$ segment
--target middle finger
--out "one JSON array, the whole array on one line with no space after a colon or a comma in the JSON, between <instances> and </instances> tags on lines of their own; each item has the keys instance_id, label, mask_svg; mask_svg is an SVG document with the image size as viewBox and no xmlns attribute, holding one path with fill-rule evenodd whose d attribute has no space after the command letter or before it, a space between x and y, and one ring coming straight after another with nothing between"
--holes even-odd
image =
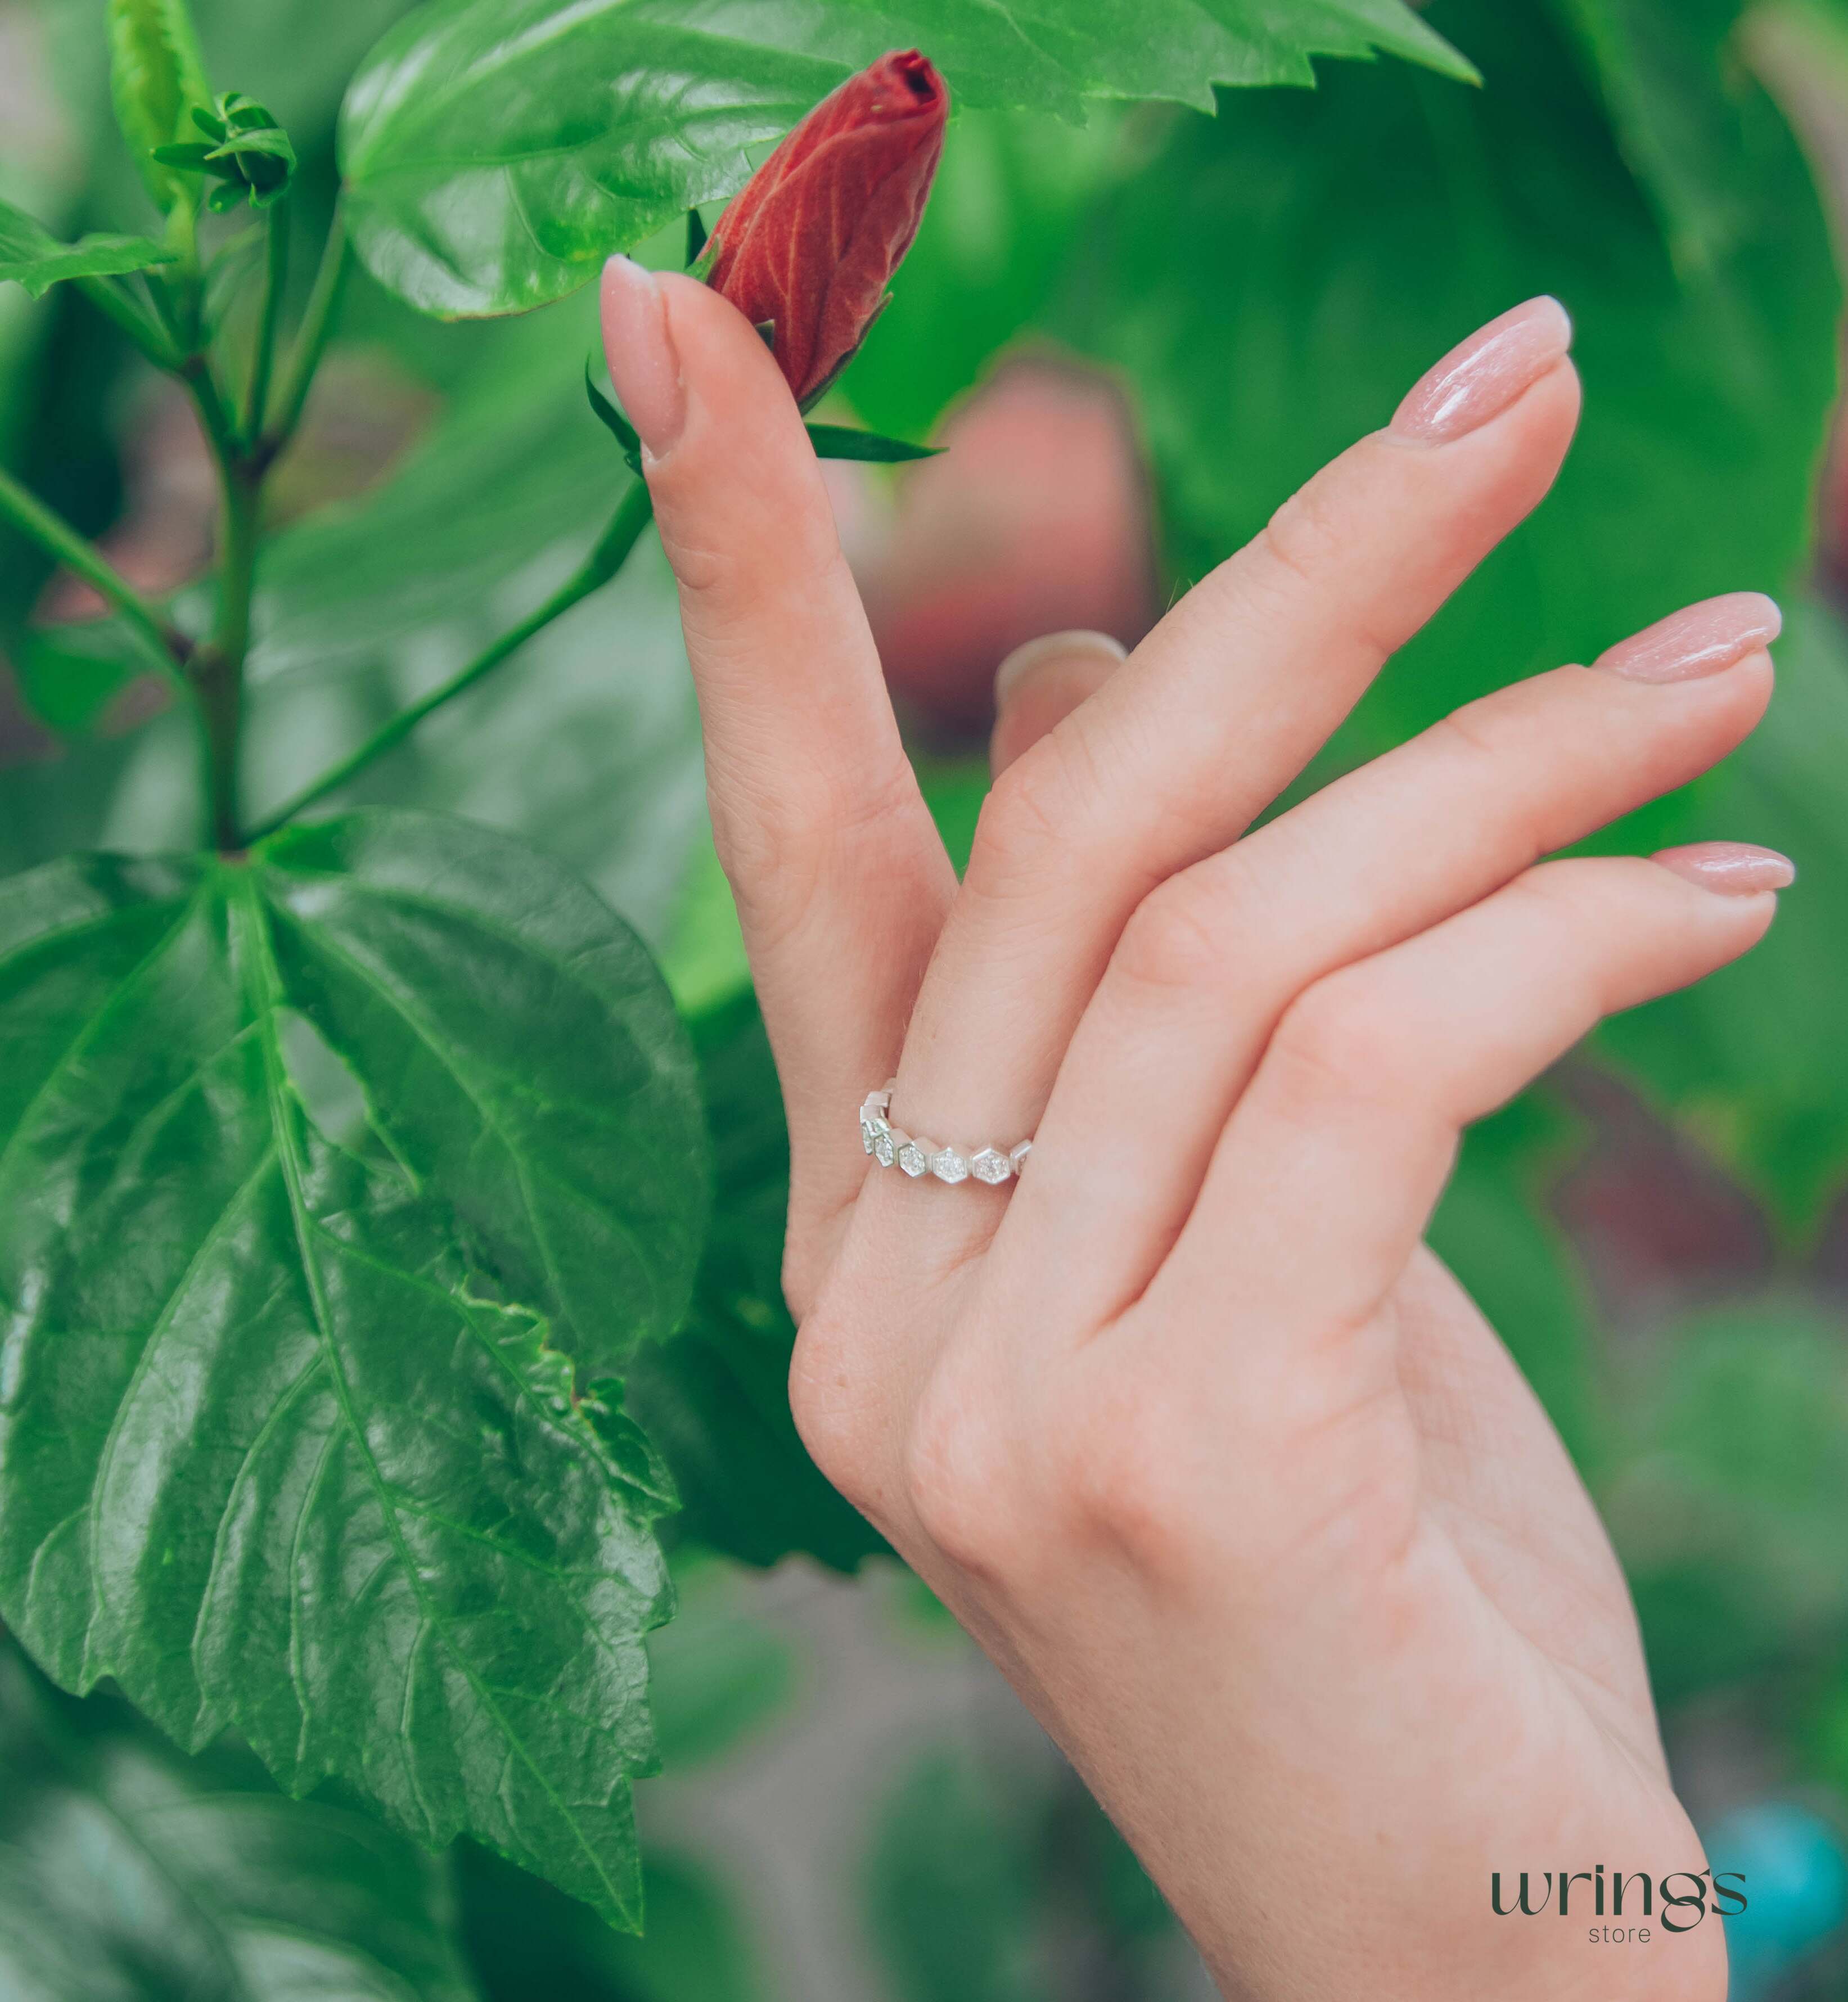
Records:
<instances>
[{"instance_id":1,"label":"middle finger","mask_svg":"<svg viewBox=\"0 0 1848 2002\"><path fill-rule=\"evenodd\" d=\"M1489 550L1539 501L1558 470L1578 408L1578 380L1565 358L1571 325L1557 302L1542 298L1505 314L1440 364L1410 393L1389 428L1361 441L1287 504L1263 534L1187 595L1100 692L1005 773L985 807L970 870L919 997L891 1110L896 1123L944 1143L1006 1146L1032 1131L1079 1016L1131 912L1156 884L1233 841L1315 752L1389 656L1424 623ZM957 1190L940 1226L953 1242L992 1229L996 1212Z\"/></svg>"}]
</instances>

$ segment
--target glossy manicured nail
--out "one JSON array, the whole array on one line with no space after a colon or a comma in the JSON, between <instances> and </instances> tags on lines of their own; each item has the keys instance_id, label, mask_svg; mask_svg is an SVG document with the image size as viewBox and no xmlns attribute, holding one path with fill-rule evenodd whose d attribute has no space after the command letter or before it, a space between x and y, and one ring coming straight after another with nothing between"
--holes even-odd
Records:
<instances>
[{"instance_id":1,"label":"glossy manicured nail","mask_svg":"<svg viewBox=\"0 0 1848 2002\"><path fill-rule=\"evenodd\" d=\"M663 457L677 441L685 420L685 401L678 357L668 325L664 298L654 274L624 256L612 256L604 267L601 284L601 326L607 366L619 399L650 457Z\"/></svg>"},{"instance_id":2,"label":"glossy manicured nail","mask_svg":"<svg viewBox=\"0 0 1848 2002\"><path fill-rule=\"evenodd\" d=\"M1783 890L1796 881L1796 867L1787 856L1771 849L1746 843L1713 842L1678 847L1658 852L1651 859L1661 866L1704 888L1722 895L1742 895Z\"/></svg>"},{"instance_id":3,"label":"glossy manicured nail","mask_svg":"<svg viewBox=\"0 0 1848 2002\"><path fill-rule=\"evenodd\" d=\"M1444 443L1466 434L1507 408L1568 352L1573 333L1569 316L1557 299L1543 295L1515 307L1484 327L1439 361L1407 395L1392 420L1390 431L1401 438L1426 443Z\"/></svg>"},{"instance_id":4,"label":"glossy manicured nail","mask_svg":"<svg viewBox=\"0 0 1848 2002\"><path fill-rule=\"evenodd\" d=\"M996 670L994 682L994 699L997 709L1004 705L1010 692L1040 664L1057 659L1075 659L1118 664L1126 657L1126 649L1112 637L1100 631L1076 630L1045 635L1021 644L1008 654Z\"/></svg>"},{"instance_id":5,"label":"glossy manicured nail","mask_svg":"<svg viewBox=\"0 0 1848 2002\"><path fill-rule=\"evenodd\" d=\"M1781 614L1775 602L1761 593L1738 591L1702 602L1672 615L1608 650L1593 664L1597 668L1646 683L1666 683L1693 679L1719 672L1769 645L1781 631Z\"/></svg>"}]
</instances>

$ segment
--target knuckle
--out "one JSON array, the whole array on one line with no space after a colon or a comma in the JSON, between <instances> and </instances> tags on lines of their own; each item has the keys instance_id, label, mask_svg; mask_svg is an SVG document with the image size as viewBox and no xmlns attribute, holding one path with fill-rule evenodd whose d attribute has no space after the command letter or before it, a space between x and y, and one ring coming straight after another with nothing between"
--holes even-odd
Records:
<instances>
[{"instance_id":1,"label":"knuckle","mask_svg":"<svg viewBox=\"0 0 1848 2002\"><path fill-rule=\"evenodd\" d=\"M1431 739L1442 751L1470 766L1500 767L1513 747L1498 720L1498 706L1492 698L1484 697L1451 711L1431 727Z\"/></svg>"},{"instance_id":2,"label":"knuckle","mask_svg":"<svg viewBox=\"0 0 1848 2002\"><path fill-rule=\"evenodd\" d=\"M800 927L821 892L838 872L873 870L899 879L918 853L931 852L930 843L922 839L922 806L907 766L880 780L819 771L781 773L769 782L715 768L709 781L715 844L754 949L770 950Z\"/></svg>"},{"instance_id":3,"label":"knuckle","mask_svg":"<svg viewBox=\"0 0 1848 2002\"><path fill-rule=\"evenodd\" d=\"M1059 1414L1050 1489L1060 1500L1072 1540L1083 1548L1112 1548L1141 1574L1159 1579L1175 1578L1201 1543L1200 1480L1190 1467L1186 1432L1170 1394L1114 1371L1074 1386Z\"/></svg>"},{"instance_id":4,"label":"knuckle","mask_svg":"<svg viewBox=\"0 0 1848 2002\"><path fill-rule=\"evenodd\" d=\"M999 776L980 810L968 878L978 895L1014 883L1034 881L1070 867L1073 849L1074 825L1087 782L1079 734L1061 726L1036 744Z\"/></svg>"},{"instance_id":5,"label":"knuckle","mask_svg":"<svg viewBox=\"0 0 1848 2002\"><path fill-rule=\"evenodd\" d=\"M1280 1093L1286 1105L1313 1113L1344 1102L1379 1102L1402 1096L1401 1076L1406 1061L1402 1036L1383 1017L1371 983L1351 972L1332 975L1306 989L1285 1011L1264 1059L1271 1089Z\"/></svg>"},{"instance_id":6,"label":"knuckle","mask_svg":"<svg viewBox=\"0 0 1848 2002\"><path fill-rule=\"evenodd\" d=\"M1027 1531L1026 1485L1020 1478L1019 1449L1007 1424L1005 1406L987 1372L947 1362L934 1374L916 1406L905 1446L902 1486L911 1513L934 1547L961 1571L978 1578L995 1581L1032 1543Z\"/></svg>"},{"instance_id":7,"label":"knuckle","mask_svg":"<svg viewBox=\"0 0 1848 2002\"><path fill-rule=\"evenodd\" d=\"M1223 978L1228 960L1226 916L1219 898L1198 878L1189 874L1173 878L1142 901L1126 925L1115 956L1116 969L1133 984L1163 991L1215 983Z\"/></svg>"},{"instance_id":8,"label":"knuckle","mask_svg":"<svg viewBox=\"0 0 1848 2002\"><path fill-rule=\"evenodd\" d=\"M884 1431L880 1410L866 1386L864 1375L854 1362L865 1345L853 1327L825 1306L813 1312L801 1324L791 1362L788 1389L791 1414L803 1445L824 1477L855 1507L877 1519L883 1484L880 1474Z\"/></svg>"},{"instance_id":9,"label":"knuckle","mask_svg":"<svg viewBox=\"0 0 1848 2002\"><path fill-rule=\"evenodd\" d=\"M1320 588L1332 568L1338 568L1351 535L1349 528L1332 504L1326 483L1313 480L1278 507L1260 532L1255 546L1298 584Z\"/></svg>"}]
</instances>

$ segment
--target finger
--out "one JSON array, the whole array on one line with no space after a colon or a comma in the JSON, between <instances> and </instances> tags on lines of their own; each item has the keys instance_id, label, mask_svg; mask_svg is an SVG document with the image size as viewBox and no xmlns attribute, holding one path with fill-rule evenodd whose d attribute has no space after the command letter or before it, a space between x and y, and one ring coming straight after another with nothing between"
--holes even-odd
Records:
<instances>
[{"instance_id":1,"label":"finger","mask_svg":"<svg viewBox=\"0 0 1848 2002\"><path fill-rule=\"evenodd\" d=\"M1045 635L1014 649L996 669L994 685L996 720L991 741L991 769L997 776L1100 689L1126 657L1126 648L1107 633L1089 631L1068 631Z\"/></svg>"},{"instance_id":2,"label":"finger","mask_svg":"<svg viewBox=\"0 0 1848 2002\"><path fill-rule=\"evenodd\" d=\"M1059 1298L1104 1319L1142 1292L1186 1219L1216 1141L1285 1008L1313 982L1421 932L1491 893L1546 854L1700 774L1731 752L1763 716L1773 678L1766 647L1780 623L1770 599L1742 592L1690 608L1605 654L1595 671L1568 667L1497 692L1309 799L1236 845L1169 879L1133 915L1062 1066L1016 1203L1023 1218L1076 1210L1096 1219L1049 1282Z\"/></svg>"},{"instance_id":3,"label":"finger","mask_svg":"<svg viewBox=\"0 0 1848 2002\"><path fill-rule=\"evenodd\" d=\"M1281 1022L1253 1083L1222 1134L1191 1217L1145 1298L1151 1327L1187 1318L1203 1338L1296 1351L1320 1332L1351 1334L1367 1324L1407 1264L1448 1176L1460 1131L1526 1086L1604 1017L1697 980L1749 949L1770 925L1778 891L1794 879L1789 861L1769 851L1728 844L1666 852L1657 858L1578 860L1542 864L1484 902L1405 943L1307 989Z\"/></svg>"},{"instance_id":4,"label":"finger","mask_svg":"<svg viewBox=\"0 0 1848 2002\"><path fill-rule=\"evenodd\" d=\"M715 841L734 891L788 1105L800 1200L846 1201L863 1172L852 1108L892 1067L922 969L955 884L903 751L861 605L841 551L816 460L787 388L765 344L734 307L704 286L612 258L602 283L603 332L612 382L638 433L664 548L675 572L702 717Z\"/></svg>"},{"instance_id":5,"label":"finger","mask_svg":"<svg viewBox=\"0 0 1848 2002\"><path fill-rule=\"evenodd\" d=\"M901 1069L894 1116L934 1135L1029 1131L1042 1110L1058 1062L1129 913L1157 882L1232 841L1322 744L1390 653L1421 626L1482 558L1540 499L1558 469L1578 409L1577 380L1564 357L1571 328L1557 302L1538 300L1495 323L1410 395L1393 426L1351 448L1282 508L1264 534L1183 599L1101 690L1007 771L987 804L964 888L926 983Z\"/></svg>"}]
</instances>

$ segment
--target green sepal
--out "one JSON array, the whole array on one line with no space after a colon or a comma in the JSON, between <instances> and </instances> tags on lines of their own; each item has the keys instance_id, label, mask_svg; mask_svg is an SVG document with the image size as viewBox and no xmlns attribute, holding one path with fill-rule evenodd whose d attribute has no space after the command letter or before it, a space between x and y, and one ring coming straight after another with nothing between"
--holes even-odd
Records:
<instances>
[{"instance_id":1,"label":"green sepal","mask_svg":"<svg viewBox=\"0 0 1848 2002\"><path fill-rule=\"evenodd\" d=\"M710 235L697 206L689 208L686 218L687 241L685 269L703 277L701 262L710 239Z\"/></svg>"},{"instance_id":2,"label":"green sepal","mask_svg":"<svg viewBox=\"0 0 1848 2002\"><path fill-rule=\"evenodd\" d=\"M640 443L638 434L612 402L601 393L592 378L592 363L588 358L585 367L585 385L587 396L594 413L617 440L626 463L638 477L641 476Z\"/></svg>"},{"instance_id":3,"label":"green sepal","mask_svg":"<svg viewBox=\"0 0 1848 2002\"><path fill-rule=\"evenodd\" d=\"M214 213L226 213L246 202L257 208L270 207L289 189L298 162L292 143L267 108L242 92L221 94L209 107L194 106L190 110L191 123L205 136L205 141L178 141L154 148L152 158L165 166L211 176L218 183L207 194L207 204Z\"/></svg>"},{"instance_id":4,"label":"green sepal","mask_svg":"<svg viewBox=\"0 0 1848 2002\"><path fill-rule=\"evenodd\" d=\"M937 455L946 448L931 447L846 427L811 423L805 426L818 459L888 463L919 460Z\"/></svg>"}]
</instances>

